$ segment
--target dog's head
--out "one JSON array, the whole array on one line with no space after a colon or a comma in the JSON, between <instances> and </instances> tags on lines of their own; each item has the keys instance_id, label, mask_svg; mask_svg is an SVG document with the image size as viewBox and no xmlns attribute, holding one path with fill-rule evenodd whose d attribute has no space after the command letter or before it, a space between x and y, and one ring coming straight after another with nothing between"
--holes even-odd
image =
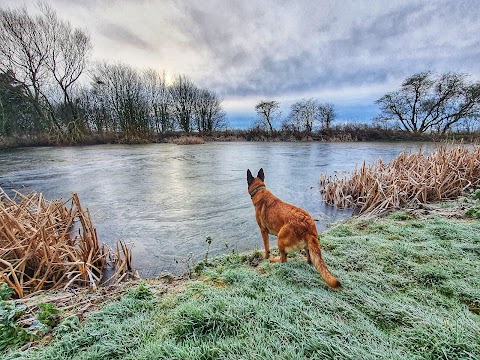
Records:
<instances>
[{"instance_id":1,"label":"dog's head","mask_svg":"<svg viewBox=\"0 0 480 360\"><path fill-rule=\"evenodd\" d=\"M248 191L250 192L256 188L260 186L265 186L264 181L265 178L263 168L261 168L258 172L257 177L254 178L250 170L248 168L247 173L247 177Z\"/></svg>"}]
</instances>

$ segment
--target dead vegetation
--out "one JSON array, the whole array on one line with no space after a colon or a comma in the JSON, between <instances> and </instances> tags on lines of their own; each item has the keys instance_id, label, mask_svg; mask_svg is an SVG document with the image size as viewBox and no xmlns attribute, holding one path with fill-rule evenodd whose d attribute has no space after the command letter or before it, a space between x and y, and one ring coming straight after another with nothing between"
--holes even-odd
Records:
<instances>
[{"instance_id":1,"label":"dead vegetation","mask_svg":"<svg viewBox=\"0 0 480 360\"><path fill-rule=\"evenodd\" d=\"M204 144L205 142L203 138L199 136L181 136L177 138L172 140L173 143L177 145L189 145Z\"/></svg>"},{"instance_id":2,"label":"dead vegetation","mask_svg":"<svg viewBox=\"0 0 480 360\"><path fill-rule=\"evenodd\" d=\"M125 243L118 241L115 251L104 244L100 245L96 231L89 210L82 208L77 194L73 194L71 199L64 203L59 200L47 201L41 193L32 193L25 195L17 191L11 199L0 187L0 282L6 282L20 298L45 289L58 289L70 287L97 287L103 279L104 270L109 267L113 269L114 274L106 282L119 282L132 272L131 253Z\"/></svg>"},{"instance_id":3,"label":"dead vegetation","mask_svg":"<svg viewBox=\"0 0 480 360\"><path fill-rule=\"evenodd\" d=\"M435 201L456 198L469 188L474 189L480 186L480 146L476 145L468 147L464 144L456 145L442 144L432 154L426 155L421 151L414 153L402 153L389 163L384 163L381 159L368 166L365 162L359 169L355 169L349 177L328 177L322 174L320 181L325 202L341 208L353 208L357 214L377 214L388 210L406 207L413 207Z\"/></svg>"},{"instance_id":4,"label":"dead vegetation","mask_svg":"<svg viewBox=\"0 0 480 360\"><path fill-rule=\"evenodd\" d=\"M87 315L103 307L106 303L114 301L119 299L138 285L146 284L153 294L159 296L168 293L173 293L182 290L187 279L181 276L177 277L166 274L153 279L134 279L127 281L99 287L94 292L87 288L81 288L64 290L62 289L56 290L42 291L32 294L21 299L16 300L17 303L26 305L27 309L21 320L23 326L29 326L35 321L35 313L38 312L38 305L42 303L51 303L60 311L63 317L74 315L83 321Z\"/></svg>"}]
</instances>

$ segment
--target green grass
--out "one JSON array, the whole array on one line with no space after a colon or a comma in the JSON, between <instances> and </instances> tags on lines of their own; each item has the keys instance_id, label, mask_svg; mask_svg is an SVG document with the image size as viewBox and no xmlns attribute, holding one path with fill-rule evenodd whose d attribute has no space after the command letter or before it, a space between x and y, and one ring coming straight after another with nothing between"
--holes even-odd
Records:
<instances>
[{"instance_id":1,"label":"green grass","mask_svg":"<svg viewBox=\"0 0 480 360\"><path fill-rule=\"evenodd\" d=\"M142 284L118 301L91 315L79 330L59 335L48 346L8 353L5 358L42 359L270 359L480 359L480 222L476 220L457 220L438 218L419 220L405 213L395 213L387 218L374 220L357 219L334 227L321 236L326 263L343 285L343 290L331 291L313 268L298 255L285 264L271 264L263 260L257 267L259 253L235 254L212 260L210 266L204 266L199 276L188 283L184 291L160 297L155 296Z\"/></svg>"}]
</instances>

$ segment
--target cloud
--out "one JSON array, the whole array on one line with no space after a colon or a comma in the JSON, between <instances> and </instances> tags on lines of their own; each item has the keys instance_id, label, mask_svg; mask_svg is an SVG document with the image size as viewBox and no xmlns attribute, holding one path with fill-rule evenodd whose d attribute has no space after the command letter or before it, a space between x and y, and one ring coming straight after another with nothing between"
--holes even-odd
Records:
<instances>
[{"instance_id":1,"label":"cloud","mask_svg":"<svg viewBox=\"0 0 480 360\"><path fill-rule=\"evenodd\" d=\"M430 69L440 71L459 71L469 73L476 79L480 78L478 63L480 56L480 10L475 0L439 1L398 0L361 2L354 0L335 1L323 0L300 0L296 1L268 0L257 1L231 0L213 0L191 1L161 0L78 1L50 0L59 15L89 30L94 44L94 55L100 59L125 62L140 68L149 67L190 76L198 85L217 91L225 100L225 104L239 109L243 102L247 108L256 99L274 98L286 102L305 97L313 97L346 103L372 101L399 86L404 78L416 72ZM19 0L1 0L14 6Z\"/></svg>"},{"instance_id":2,"label":"cloud","mask_svg":"<svg viewBox=\"0 0 480 360\"><path fill-rule=\"evenodd\" d=\"M97 27L100 34L113 41L119 43L123 46L129 46L143 50L153 50L154 46L146 41L139 35L136 34L131 30L127 27L123 25L112 23L104 23Z\"/></svg>"},{"instance_id":3,"label":"cloud","mask_svg":"<svg viewBox=\"0 0 480 360\"><path fill-rule=\"evenodd\" d=\"M211 86L216 85L223 88L223 92L238 95L247 95L262 93L274 95L286 91L296 91L314 86L321 82L334 82L333 74L338 72L332 63L336 61L336 45L344 41L344 30L336 33L329 15L329 11L313 2L307 3L304 8L295 3L259 3L254 6L248 6L237 2L230 9L229 14L224 17L214 16L208 10L189 7L183 9L189 20L185 29L190 35L192 46L201 47L203 52L208 54L218 72L205 78ZM305 14L307 8L311 8L310 14Z\"/></svg>"},{"instance_id":4,"label":"cloud","mask_svg":"<svg viewBox=\"0 0 480 360\"><path fill-rule=\"evenodd\" d=\"M264 1L255 3L239 2L229 2L227 9L224 2L208 1L199 3L182 3L183 24L179 27L188 37L189 45L203 55L203 60L209 64L210 71L194 76L202 83L230 96L281 96L289 92L293 96L299 93L346 87L382 84L394 78L400 80L416 71L421 71L427 68L457 69L460 58L459 54L467 54L467 61L460 61L467 70L477 69L474 59L478 53L472 40L480 31L479 23L471 12L478 13L472 2L464 1L464 8L453 6L448 2L391 2L387 4L375 1L371 7L354 1L338 3L311 1L292 2ZM470 11L470 16L464 16L466 11Z\"/></svg>"}]
</instances>

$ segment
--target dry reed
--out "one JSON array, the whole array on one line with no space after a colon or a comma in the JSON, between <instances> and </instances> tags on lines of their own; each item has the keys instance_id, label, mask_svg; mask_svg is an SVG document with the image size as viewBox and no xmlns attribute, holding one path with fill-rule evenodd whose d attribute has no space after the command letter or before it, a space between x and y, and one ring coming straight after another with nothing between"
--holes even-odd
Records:
<instances>
[{"instance_id":1,"label":"dry reed","mask_svg":"<svg viewBox=\"0 0 480 360\"><path fill-rule=\"evenodd\" d=\"M470 148L462 144L454 146L445 144L438 147L436 151L429 155L425 155L421 151L411 154L403 152L395 159L386 164L381 159L370 165L363 164L360 169L356 169L349 178L329 177L322 174L320 180L324 201L341 208L354 208L357 214L377 214L390 209L413 206L423 203L458 197L463 191L480 186L480 146L476 145Z\"/></svg>"},{"instance_id":2,"label":"dry reed","mask_svg":"<svg viewBox=\"0 0 480 360\"><path fill-rule=\"evenodd\" d=\"M118 243L116 252L109 248L104 244L100 245L95 227L88 209L83 210L77 194L73 194L71 199L65 203L59 200L46 201L41 193L32 193L24 195L17 191L11 199L0 187L0 282L6 282L20 298L44 289L57 289L72 286L86 286L97 287L102 279L104 270L108 265L116 269L109 281L119 281L132 271L130 251L124 243Z\"/></svg>"},{"instance_id":3,"label":"dry reed","mask_svg":"<svg viewBox=\"0 0 480 360\"><path fill-rule=\"evenodd\" d=\"M177 145L191 145L204 144L205 142L203 138L199 136L182 136L172 140L173 143Z\"/></svg>"}]
</instances>

